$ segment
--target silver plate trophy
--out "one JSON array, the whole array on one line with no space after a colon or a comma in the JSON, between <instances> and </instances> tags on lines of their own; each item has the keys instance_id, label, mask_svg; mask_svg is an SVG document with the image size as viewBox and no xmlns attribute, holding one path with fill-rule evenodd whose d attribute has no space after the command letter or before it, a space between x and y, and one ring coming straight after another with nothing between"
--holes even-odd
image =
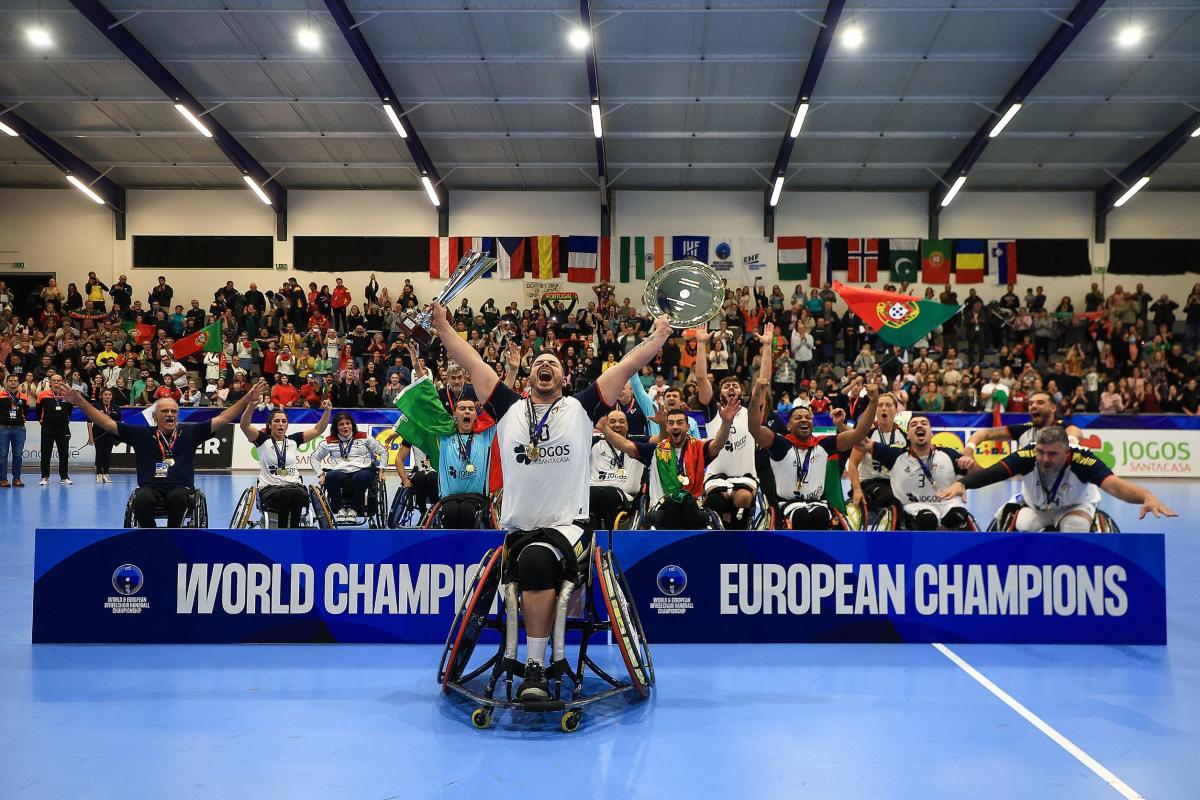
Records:
<instances>
[{"instance_id":1,"label":"silver plate trophy","mask_svg":"<svg viewBox=\"0 0 1200 800\"><path fill-rule=\"evenodd\" d=\"M673 328L686 329L704 325L719 314L725 297L725 280L708 265L697 260L687 259L670 262L654 273L647 282L642 300L649 312L655 315L666 314Z\"/></svg>"},{"instance_id":2,"label":"silver plate trophy","mask_svg":"<svg viewBox=\"0 0 1200 800\"><path fill-rule=\"evenodd\" d=\"M436 296L435 301L446 307L450 313L449 304L460 295L467 286L496 264L497 260L478 251L467 251L458 264L443 290ZM435 335L432 328L432 311L427 307L416 314L403 317L400 321L401 330L423 350L431 344Z\"/></svg>"}]
</instances>

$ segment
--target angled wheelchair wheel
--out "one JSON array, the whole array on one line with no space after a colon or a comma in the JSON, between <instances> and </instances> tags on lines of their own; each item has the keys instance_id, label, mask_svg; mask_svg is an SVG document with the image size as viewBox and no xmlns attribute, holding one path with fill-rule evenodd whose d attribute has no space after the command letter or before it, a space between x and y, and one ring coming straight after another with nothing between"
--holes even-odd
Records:
<instances>
[{"instance_id":1,"label":"angled wheelchair wheel","mask_svg":"<svg viewBox=\"0 0 1200 800\"><path fill-rule=\"evenodd\" d=\"M1093 518L1092 528L1092 532L1101 533L1120 533L1120 529L1110 515L1098 508Z\"/></svg>"},{"instance_id":2,"label":"angled wheelchair wheel","mask_svg":"<svg viewBox=\"0 0 1200 800\"><path fill-rule=\"evenodd\" d=\"M871 531L893 531L898 530L898 508L891 506L882 510L877 520L871 527Z\"/></svg>"},{"instance_id":3,"label":"angled wheelchair wheel","mask_svg":"<svg viewBox=\"0 0 1200 800\"><path fill-rule=\"evenodd\" d=\"M253 512L258 493L258 488L256 484L245 489L236 504L229 525L230 529L244 529L250 527Z\"/></svg>"},{"instance_id":4,"label":"angled wheelchair wheel","mask_svg":"<svg viewBox=\"0 0 1200 800\"><path fill-rule=\"evenodd\" d=\"M193 502L190 524L188 527L204 529L208 527L208 513L206 497L201 493L197 489Z\"/></svg>"},{"instance_id":5,"label":"angled wheelchair wheel","mask_svg":"<svg viewBox=\"0 0 1200 800\"><path fill-rule=\"evenodd\" d=\"M388 526L394 529L419 527L420 519L420 514L416 507L412 488L401 487L393 496L388 517Z\"/></svg>"},{"instance_id":6,"label":"angled wheelchair wheel","mask_svg":"<svg viewBox=\"0 0 1200 800\"><path fill-rule=\"evenodd\" d=\"M613 554L595 546L593 552L594 566L599 580L598 585L606 607L614 640L617 644L631 679L632 686L641 698L647 698L654 683L653 667L642 626L622 571Z\"/></svg>"},{"instance_id":7,"label":"angled wheelchair wheel","mask_svg":"<svg viewBox=\"0 0 1200 800\"><path fill-rule=\"evenodd\" d=\"M463 675L486 622L486 618L499 587L503 547L488 549L481 560L472 584L468 589L449 632L445 648L438 670L438 678L444 693L449 693L449 683L456 681Z\"/></svg>"},{"instance_id":8,"label":"angled wheelchair wheel","mask_svg":"<svg viewBox=\"0 0 1200 800\"><path fill-rule=\"evenodd\" d=\"M388 525L388 508L386 481L380 478L368 492L367 524L369 529L386 529Z\"/></svg>"},{"instance_id":9,"label":"angled wheelchair wheel","mask_svg":"<svg viewBox=\"0 0 1200 800\"><path fill-rule=\"evenodd\" d=\"M866 518L866 512L864 507L858 504L851 502L846 507L845 513L841 515L843 522L844 530L851 531L863 531Z\"/></svg>"},{"instance_id":10,"label":"angled wheelchair wheel","mask_svg":"<svg viewBox=\"0 0 1200 800\"><path fill-rule=\"evenodd\" d=\"M307 488L314 520L317 528L322 529L331 529L335 527L332 513L325 494L316 485L309 485Z\"/></svg>"},{"instance_id":11,"label":"angled wheelchair wheel","mask_svg":"<svg viewBox=\"0 0 1200 800\"><path fill-rule=\"evenodd\" d=\"M123 527L128 528L135 527L136 521L133 509L133 494L131 494L126 503L123 518Z\"/></svg>"},{"instance_id":12,"label":"angled wheelchair wheel","mask_svg":"<svg viewBox=\"0 0 1200 800\"><path fill-rule=\"evenodd\" d=\"M1018 503L1009 502L1004 504L997 512L987 527L987 531L1011 532L1015 530L1016 519L1022 505Z\"/></svg>"}]
</instances>

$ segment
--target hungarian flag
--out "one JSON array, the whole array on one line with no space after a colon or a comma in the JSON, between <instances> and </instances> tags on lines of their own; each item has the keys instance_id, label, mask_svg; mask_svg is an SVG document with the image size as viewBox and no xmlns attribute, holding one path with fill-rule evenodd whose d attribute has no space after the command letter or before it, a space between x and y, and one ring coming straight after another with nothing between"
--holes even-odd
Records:
<instances>
[{"instance_id":1,"label":"hungarian flag","mask_svg":"<svg viewBox=\"0 0 1200 800\"><path fill-rule=\"evenodd\" d=\"M942 284L949 282L951 269L951 255L952 249L950 240L931 239L921 241L921 282L929 284L937 283Z\"/></svg>"},{"instance_id":2,"label":"hungarian flag","mask_svg":"<svg viewBox=\"0 0 1200 800\"><path fill-rule=\"evenodd\" d=\"M223 344L222 339L222 322L218 320L194 334L176 340L172 349L173 356L177 359L182 359L198 352L206 352L221 353Z\"/></svg>"},{"instance_id":3,"label":"hungarian flag","mask_svg":"<svg viewBox=\"0 0 1200 800\"><path fill-rule=\"evenodd\" d=\"M121 326L124 331L132 337L134 343L140 345L149 343L153 340L156 330L155 326L146 323L124 322Z\"/></svg>"},{"instance_id":4,"label":"hungarian flag","mask_svg":"<svg viewBox=\"0 0 1200 800\"><path fill-rule=\"evenodd\" d=\"M569 236L567 280L571 282L595 284L596 276L599 259L599 236L575 236Z\"/></svg>"},{"instance_id":5,"label":"hungarian flag","mask_svg":"<svg viewBox=\"0 0 1200 800\"><path fill-rule=\"evenodd\" d=\"M848 280L852 282L863 282L872 283L878 281L879 245L879 239L872 239L850 238L848 242L847 260L848 264Z\"/></svg>"},{"instance_id":6,"label":"hungarian flag","mask_svg":"<svg viewBox=\"0 0 1200 800\"><path fill-rule=\"evenodd\" d=\"M810 277L810 262L808 250L808 237L802 236L780 236L777 240L777 258L779 279L783 281L802 281Z\"/></svg>"},{"instance_id":7,"label":"hungarian flag","mask_svg":"<svg viewBox=\"0 0 1200 800\"><path fill-rule=\"evenodd\" d=\"M900 238L889 240L890 252L890 281L898 283L915 283L918 278L918 268L920 239Z\"/></svg>"},{"instance_id":8,"label":"hungarian flag","mask_svg":"<svg viewBox=\"0 0 1200 800\"><path fill-rule=\"evenodd\" d=\"M496 268L501 279L522 279L530 266L530 250L528 237L498 237L496 250L497 264Z\"/></svg>"},{"instance_id":9,"label":"hungarian flag","mask_svg":"<svg viewBox=\"0 0 1200 800\"><path fill-rule=\"evenodd\" d=\"M562 255L560 251L563 237L550 235L531 237L530 242L532 253L532 277L536 279L549 280L560 278L562 265Z\"/></svg>"},{"instance_id":10,"label":"hungarian flag","mask_svg":"<svg viewBox=\"0 0 1200 800\"><path fill-rule=\"evenodd\" d=\"M986 241L977 239L960 239L954 241L954 270L957 284L967 284L982 283L986 265Z\"/></svg>"},{"instance_id":11,"label":"hungarian flag","mask_svg":"<svg viewBox=\"0 0 1200 800\"><path fill-rule=\"evenodd\" d=\"M989 269L998 276L998 284L1003 285L1015 284L1017 279L1017 249L1016 242L1012 240L989 240L988 245L988 259Z\"/></svg>"},{"instance_id":12,"label":"hungarian flag","mask_svg":"<svg viewBox=\"0 0 1200 800\"><path fill-rule=\"evenodd\" d=\"M439 462L439 437L454 434L456 427L453 416L446 411L439 398L438 391L429 376L424 375L404 390L396 399L395 406L402 414L393 429L408 443L426 454L432 467L437 470ZM502 486L499 455L497 442L494 438L489 459L489 487L493 492ZM495 421L485 412L481 412L475 423L474 432L479 433L495 425Z\"/></svg>"},{"instance_id":13,"label":"hungarian flag","mask_svg":"<svg viewBox=\"0 0 1200 800\"><path fill-rule=\"evenodd\" d=\"M852 311L886 343L908 349L961 310L962 306L918 299L909 295L879 290L849 287L835 281L832 288L847 304Z\"/></svg>"},{"instance_id":14,"label":"hungarian flag","mask_svg":"<svg viewBox=\"0 0 1200 800\"><path fill-rule=\"evenodd\" d=\"M652 273L666 264L664 255L665 245L665 236L621 236L619 242L619 280L624 283L634 279L645 280L648 272Z\"/></svg>"}]
</instances>

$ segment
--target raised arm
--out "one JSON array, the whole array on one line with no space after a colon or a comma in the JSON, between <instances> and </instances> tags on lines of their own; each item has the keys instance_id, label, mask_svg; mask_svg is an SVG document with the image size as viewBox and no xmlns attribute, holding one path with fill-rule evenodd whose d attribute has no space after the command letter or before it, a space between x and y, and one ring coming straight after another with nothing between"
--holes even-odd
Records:
<instances>
[{"instance_id":1,"label":"raised arm","mask_svg":"<svg viewBox=\"0 0 1200 800\"><path fill-rule=\"evenodd\" d=\"M607 417L601 417L598 423L598 429L607 442L615 448L625 454L636 459L640 458L637 446L630 440L618 433L612 430L607 423Z\"/></svg>"},{"instance_id":2,"label":"raised arm","mask_svg":"<svg viewBox=\"0 0 1200 800\"><path fill-rule=\"evenodd\" d=\"M519 348L511 341L505 349L505 363L506 367L503 382L510 389L514 388L521 362L521 353Z\"/></svg>"},{"instance_id":3,"label":"raised arm","mask_svg":"<svg viewBox=\"0 0 1200 800\"><path fill-rule=\"evenodd\" d=\"M693 368L693 372L697 381L697 399L706 407L713 399L713 388L707 365L707 345L711 338L711 333L704 327L696 329L696 337L697 350Z\"/></svg>"},{"instance_id":4,"label":"raised arm","mask_svg":"<svg viewBox=\"0 0 1200 800\"><path fill-rule=\"evenodd\" d=\"M327 428L331 413L332 403L328 398L322 402L323 414L319 421L313 426L302 433L302 442L306 443L322 435Z\"/></svg>"},{"instance_id":5,"label":"raised arm","mask_svg":"<svg viewBox=\"0 0 1200 800\"><path fill-rule=\"evenodd\" d=\"M255 407L255 404L247 404L240 415L239 424L241 430L247 439L252 443L256 440L259 431L252 426L252 418Z\"/></svg>"},{"instance_id":6,"label":"raised arm","mask_svg":"<svg viewBox=\"0 0 1200 800\"><path fill-rule=\"evenodd\" d=\"M769 391L769 380L760 375L753 386L748 413L748 425L749 431L758 446L764 448L770 447L774 440L775 433L763 425Z\"/></svg>"},{"instance_id":7,"label":"raised arm","mask_svg":"<svg viewBox=\"0 0 1200 800\"><path fill-rule=\"evenodd\" d=\"M636 374L629 382L633 396L639 408L645 416L649 419L654 415L656 410L653 402L645 388L641 380L639 375Z\"/></svg>"},{"instance_id":8,"label":"raised arm","mask_svg":"<svg viewBox=\"0 0 1200 800\"><path fill-rule=\"evenodd\" d=\"M1163 504L1152 492L1131 482L1111 474L1100 482L1100 487L1107 493L1125 502L1141 505L1139 519L1145 518L1148 513L1152 513L1156 517L1177 517L1177 513Z\"/></svg>"},{"instance_id":9,"label":"raised arm","mask_svg":"<svg viewBox=\"0 0 1200 800\"><path fill-rule=\"evenodd\" d=\"M837 434L837 447L839 451L843 451L866 439L874 423L879 391L878 384L870 383L867 387L869 403L860 415L854 428Z\"/></svg>"},{"instance_id":10,"label":"raised arm","mask_svg":"<svg viewBox=\"0 0 1200 800\"><path fill-rule=\"evenodd\" d=\"M864 499L858 467L862 460L866 455L862 449L855 447L852 450L847 463L847 470L851 484L852 492L851 498L853 503L858 504L862 503Z\"/></svg>"},{"instance_id":11,"label":"raised arm","mask_svg":"<svg viewBox=\"0 0 1200 800\"><path fill-rule=\"evenodd\" d=\"M671 329L667 317L663 315L656 318L650 335L620 360L617 365L604 371L596 382L601 396L604 402L614 401L620 393L622 387L639 372L642 367L649 363L661 349L670 335Z\"/></svg>"},{"instance_id":12,"label":"raised arm","mask_svg":"<svg viewBox=\"0 0 1200 800\"><path fill-rule=\"evenodd\" d=\"M80 409L91 423L112 434L117 434L117 422L93 406L81 393L60 381L51 386L55 396L61 397L74 406Z\"/></svg>"},{"instance_id":13,"label":"raised arm","mask_svg":"<svg viewBox=\"0 0 1200 800\"><path fill-rule=\"evenodd\" d=\"M765 377L768 381L772 378L773 372L773 353L774 327L774 323L767 323L762 334L754 334L761 344L760 355L760 366L759 373L760 377Z\"/></svg>"},{"instance_id":14,"label":"raised arm","mask_svg":"<svg viewBox=\"0 0 1200 800\"><path fill-rule=\"evenodd\" d=\"M719 410L720 424L717 431L716 436L706 442L706 458L711 459L716 458L727 442L732 421L741 406L739 401L733 400Z\"/></svg>"},{"instance_id":15,"label":"raised arm","mask_svg":"<svg viewBox=\"0 0 1200 800\"><path fill-rule=\"evenodd\" d=\"M406 443L400 445L396 452L395 461L396 472L400 479L402 485L406 488L411 487L411 481L404 463L411 451L411 446Z\"/></svg>"},{"instance_id":16,"label":"raised arm","mask_svg":"<svg viewBox=\"0 0 1200 800\"><path fill-rule=\"evenodd\" d=\"M471 377L471 381L481 402L490 398L501 379L473 347L460 337L451 324L444 306L436 302L432 306L433 325L445 350L450 358L461 366Z\"/></svg>"}]
</instances>

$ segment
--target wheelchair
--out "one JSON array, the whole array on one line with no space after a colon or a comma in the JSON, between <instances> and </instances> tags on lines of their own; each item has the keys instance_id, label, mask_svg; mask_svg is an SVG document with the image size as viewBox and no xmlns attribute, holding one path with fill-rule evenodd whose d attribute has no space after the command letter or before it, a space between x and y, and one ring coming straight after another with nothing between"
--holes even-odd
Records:
<instances>
[{"instance_id":1,"label":"wheelchair","mask_svg":"<svg viewBox=\"0 0 1200 800\"><path fill-rule=\"evenodd\" d=\"M648 697L656 679L644 632L626 580L614 554L595 545L586 558L585 580L581 588L564 581L557 596L552 634L552 662L545 673L550 685L549 700L519 702L514 697L513 680L524 676L524 664L517 660L520 594L516 583L501 584L505 547L489 549L481 559L449 633L436 676L444 694L456 693L479 704L471 714L471 723L478 729L489 728L496 708L539 713L560 713L559 728L567 734L579 729L584 706L629 692L639 701ZM630 679L625 680L610 675L588 655L589 642L595 634L611 631ZM499 648L480 664L471 667L470 661L483 632L491 630L499 633ZM564 655L567 631L578 631L581 638L574 666ZM584 680L587 669L609 686L596 694L584 695ZM497 614L492 615L490 609L499 592L503 599Z\"/></svg>"},{"instance_id":2,"label":"wheelchair","mask_svg":"<svg viewBox=\"0 0 1200 800\"><path fill-rule=\"evenodd\" d=\"M874 523L869 527L870 531L895 531L910 530L906 525L906 515L898 504L889 507L882 509ZM967 525L958 532L979 532L980 528L973 514L967 510Z\"/></svg>"},{"instance_id":3,"label":"wheelchair","mask_svg":"<svg viewBox=\"0 0 1200 800\"><path fill-rule=\"evenodd\" d=\"M442 528L441 515L442 506L446 499L460 497L473 497L482 501L482 507L476 515L474 529L499 530L498 511L498 505L495 499L484 495L476 494L459 494L439 499L429 510L418 526L423 529L437 529Z\"/></svg>"},{"instance_id":4,"label":"wheelchair","mask_svg":"<svg viewBox=\"0 0 1200 800\"><path fill-rule=\"evenodd\" d=\"M422 512L416 501L415 494L411 487L402 487L394 493L388 514L387 527L393 529L409 529L421 527L422 519Z\"/></svg>"},{"instance_id":5,"label":"wheelchair","mask_svg":"<svg viewBox=\"0 0 1200 800\"><path fill-rule=\"evenodd\" d=\"M365 512L355 518L353 526L359 526L366 524L369 529L385 529L389 527L390 510L385 477L379 477L368 486L365 501ZM326 510L330 508L328 493L324 485L320 485L319 492ZM344 523L338 524L334 519L332 527L349 527L352 523Z\"/></svg>"},{"instance_id":6,"label":"wheelchair","mask_svg":"<svg viewBox=\"0 0 1200 800\"><path fill-rule=\"evenodd\" d=\"M1005 504L998 510L986 529L990 532L1016 532L1015 526L1018 513L1024 506L1022 495L1018 495L1013 500ZM1090 533L1120 533L1120 529L1110 515L1098 508L1093 517ZM1057 532L1057 527L1043 529L1052 532Z\"/></svg>"},{"instance_id":7,"label":"wheelchair","mask_svg":"<svg viewBox=\"0 0 1200 800\"><path fill-rule=\"evenodd\" d=\"M208 528L208 520L207 499L199 489L191 488L189 492L189 504L180 527L187 528ZM127 500L124 512L123 526L127 528L135 527L137 523L133 507L133 493ZM160 502L154 510L155 518L165 520L167 516L167 510Z\"/></svg>"},{"instance_id":8,"label":"wheelchair","mask_svg":"<svg viewBox=\"0 0 1200 800\"><path fill-rule=\"evenodd\" d=\"M865 505L851 503L846 504L845 513L832 505L830 505L831 518L830 530L851 532L865 530L866 510ZM787 519L781 519L777 506L771 508L775 524L770 528L776 530L791 530L791 521Z\"/></svg>"},{"instance_id":9,"label":"wheelchair","mask_svg":"<svg viewBox=\"0 0 1200 800\"><path fill-rule=\"evenodd\" d=\"M241 492L229 524L230 529L247 529L252 528L271 529L278 528L278 516L275 512L263 508L260 488L257 482ZM335 527L332 512L324 494L311 485L305 485L309 498L309 506L302 514L301 527L307 528L330 529ZM258 519L254 518L254 511L258 511Z\"/></svg>"}]
</instances>

